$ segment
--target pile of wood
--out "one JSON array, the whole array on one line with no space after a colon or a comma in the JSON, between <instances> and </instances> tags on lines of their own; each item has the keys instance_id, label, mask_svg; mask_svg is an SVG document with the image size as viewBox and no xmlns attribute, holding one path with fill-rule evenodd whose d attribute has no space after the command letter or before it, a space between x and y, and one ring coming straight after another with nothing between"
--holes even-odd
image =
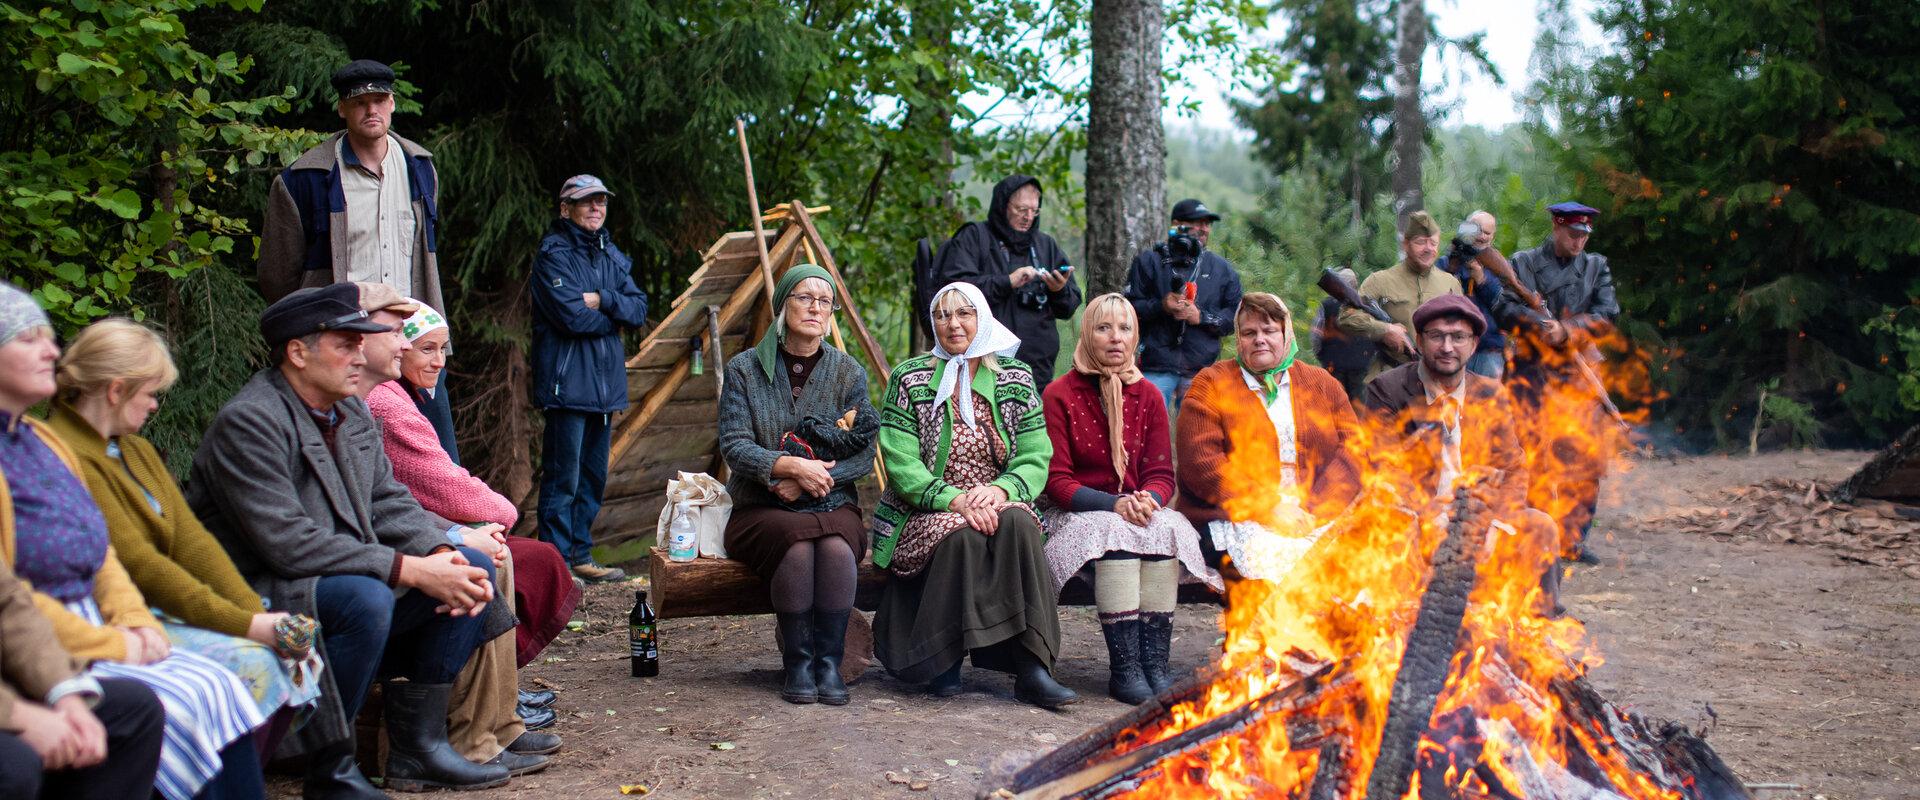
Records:
<instances>
[{"instance_id":1,"label":"pile of wood","mask_svg":"<svg viewBox=\"0 0 1920 800\"><path fill-rule=\"evenodd\" d=\"M1712 505L1683 509L1639 522L1652 530L1708 535L1725 540L1748 541L1754 540L1806 543L1833 550L1843 560L1894 568L1911 577L1920 578L1920 518L1913 507L1884 500L1860 499L1849 503L1835 500L1835 487L1821 482L1774 479L1758 484L1728 489Z\"/></svg>"}]
</instances>

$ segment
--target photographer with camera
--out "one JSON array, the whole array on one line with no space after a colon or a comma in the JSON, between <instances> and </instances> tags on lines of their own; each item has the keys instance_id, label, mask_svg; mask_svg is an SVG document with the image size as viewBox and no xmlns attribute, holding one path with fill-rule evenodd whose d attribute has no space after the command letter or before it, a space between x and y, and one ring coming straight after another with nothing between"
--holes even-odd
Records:
<instances>
[{"instance_id":1,"label":"photographer with camera","mask_svg":"<svg viewBox=\"0 0 1920 800\"><path fill-rule=\"evenodd\" d=\"M1506 364L1506 336L1497 323L1496 311L1503 291L1501 281L1485 269L1475 258L1478 253L1490 246L1497 227L1496 217L1484 210L1476 210L1459 225L1450 244L1450 253L1437 261L1436 266L1456 278L1488 323L1464 369L1474 374L1499 379L1503 376Z\"/></svg>"},{"instance_id":2,"label":"photographer with camera","mask_svg":"<svg viewBox=\"0 0 1920 800\"><path fill-rule=\"evenodd\" d=\"M964 224L939 250L935 285L964 281L980 289L996 318L1021 340L1016 357L1031 368L1037 389L1043 389L1052 378L1060 344L1056 321L1070 319L1083 299L1071 276L1074 268L1053 238L1040 232L1038 221L1043 192L1037 178L1015 174L1001 181L993 190L987 221Z\"/></svg>"},{"instance_id":3,"label":"photographer with camera","mask_svg":"<svg viewBox=\"0 0 1920 800\"><path fill-rule=\"evenodd\" d=\"M1243 295L1239 274L1229 261L1206 248L1213 223L1222 218L1197 199L1184 199L1175 204L1171 213L1172 225L1167 239L1141 252L1133 261L1125 294L1140 319L1142 351L1139 361L1144 377L1160 390L1166 402L1170 418L1176 415L1181 401L1195 374L1219 359L1221 339L1232 332L1234 315Z\"/></svg>"}]
</instances>

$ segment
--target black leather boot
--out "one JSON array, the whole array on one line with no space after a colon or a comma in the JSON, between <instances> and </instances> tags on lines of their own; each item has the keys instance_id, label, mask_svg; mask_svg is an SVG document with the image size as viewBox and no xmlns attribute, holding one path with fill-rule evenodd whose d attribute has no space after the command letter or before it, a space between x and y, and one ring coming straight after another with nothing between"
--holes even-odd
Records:
<instances>
[{"instance_id":1,"label":"black leather boot","mask_svg":"<svg viewBox=\"0 0 1920 800\"><path fill-rule=\"evenodd\" d=\"M384 800L388 797L368 781L356 765L354 741L350 738L326 746L310 754L302 789L302 797L306 800Z\"/></svg>"},{"instance_id":2,"label":"black leather boot","mask_svg":"<svg viewBox=\"0 0 1920 800\"><path fill-rule=\"evenodd\" d=\"M809 704L818 701L818 692L812 666L814 655L813 611L792 613L776 613L782 651L783 673L781 697L790 703Z\"/></svg>"},{"instance_id":3,"label":"black leather boot","mask_svg":"<svg viewBox=\"0 0 1920 800\"><path fill-rule=\"evenodd\" d=\"M546 708L552 706L557 699L556 693L549 690L518 690L517 695L518 705L533 708Z\"/></svg>"},{"instance_id":4,"label":"black leather boot","mask_svg":"<svg viewBox=\"0 0 1920 800\"><path fill-rule=\"evenodd\" d=\"M1137 618L1116 622L1102 622L1102 632L1108 649L1110 673L1109 694L1113 699L1132 705L1137 705L1149 699L1153 693L1142 670L1141 621Z\"/></svg>"},{"instance_id":5,"label":"black leather boot","mask_svg":"<svg viewBox=\"0 0 1920 800\"><path fill-rule=\"evenodd\" d=\"M451 685L410 682L391 682L384 686L385 714L389 742L385 786L395 791L414 792L436 789L474 790L505 785L510 777L508 767L497 764L478 764L465 760L447 741L447 717Z\"/></svg>"},{"instance_id":6,"label":"black leather boot","mask_svg":"<svg viewBox=\"0 0 1920 800\"><path fill-rule=\"evenodd\" d=\"M1078 702L1077 694L1055 681L1046 666L1026 648L1016 641L1006 643L1014 668L1015 679L1014 694L1017 700L1048 709L1055 709Z\"/></svg>"},{"instance_id":7,"label":"black leather boot","mask_svg":"<svg viewBox=\"0 0 1920 800\"><path fill-rule=\"evenodd\" d=\"M1156 695L1166 691L1172 684L1169 668L1170 646L1172 635L1172 613L1148 613L1142 612L1140 619L1140 647L1142 670L1151 693Z\"/></svg>"},{"instance_id":8,"label":"black leather boot","mask_svg":"<svg viewBox=\"0 0 1920 800\"><path fill-rule=\"evenodd\" d=\"M812 622L813 648L811 671L820 703L838 706L850 703L849 691L840 674L840 667L843 657L845 636L851 610L829 611L814 609Z\"/></svg>"},{"instance_id":9,"label":"black leather boot","mask_svg":"<svg viewBox=\"0 0 1920 800\"><path fill-rule=\"evenodd\" d=\"M954 697L964 692L964 686L962 675L962 669L965 659L964 655L945 671L931 680L927 685L928 690L933 696L943 698Z\"/></svg>"}]
</instances>

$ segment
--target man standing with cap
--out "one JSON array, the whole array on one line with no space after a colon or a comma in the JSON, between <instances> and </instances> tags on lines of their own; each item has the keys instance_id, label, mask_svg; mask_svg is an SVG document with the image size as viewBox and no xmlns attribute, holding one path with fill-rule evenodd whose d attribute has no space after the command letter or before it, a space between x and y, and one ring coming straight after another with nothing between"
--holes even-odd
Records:
<instances>
[{"instance_id":1,"label":"man standing with cap","mask_svg":"<svg viewBox=\"0 0 1920 800\"><path fill-rule=\"evenodd\" d=\"M261 235L258 275L261 292L272 303L296 289L352 281L388 284L403 296L420 298L444 314L446 310L437 266L437 177L431 152L389 131L394 111L393 70L377 61L359 59L333 73L331 83L339 98L336 107L347 128L306 152L273 181Z\"/></svg>"},{"instance_id":2,"label":"man standing with cap","mask_svg":"<svg viewBox=\"0 0 1920 800\"><path fill-rule=\"evenodd\" d=\"M1345 308L1337 321L1341 330L1367 339L1379 345L1368 375L1369 379L1393 367L1414 360L1417 355L1412 334L1412 314L1423 302L1442 295L1463 295L1462 285L1454 276L1435 268L1441 232L1429 213L1416 210L1408 216L1402 236L1403 258L1393 266L1370 275L1360 284L1359 291L1363 297L1375 300L1394 322L1383 322L1358 309Z\"/></svg>"},{"instance_id":3,"label":"man standing with cap","mask_svg":"<svg viewBox=\"0 0 1920 800\"><path fill-rule=\"evenodd\" d=\"M533 323L531 400L545 416L537 520L539 538L556 545L578 578L592 583L624 579L624 571L593 562L591 527L600 509L609 465L610 415L629 406L622 331L645 325L649 299L632 281L632 261L612 243L604 227L613 194L601 179L584 173L565 180L558 195L560 216L552 221L538 251L529 284Z\"/></svg>"},{"instance_id":4,"label":"man standing with cap","mask_svg":"<svg viewBox=\"0 0 1920 800\"><path fill-rule=\"evenodd\" d=\"M1596 362L1600 357L1591 340L1611 330L1620 310L1606 257L1585 251L1598 210L1572 201L1548 206L1554 224L1549 239L1539 247L1517 253L1510 259L1519 282L1538 294L1550 319L1538 327L1539 337L1523 337L1515 352L1511 388L1521 407L1535 410L1543 402L1548 381L1581 381L1565 358L1551 359L1558 367L1540 358L1547 348L1563 348L1572 357ZM1606 454L1582 451L1561 467L1554 485L1536 487L1536 497L1573 492L1573 497L1563 498L1571 508L1561 519L1564 554L1585 564L1599 563L1584 544L1597 506L1599 483L1606 470ZM1510 287L1501 297L1496 315L1502 325L1511 329L1519 328L1530 309ZM1600 425L1601 407L1597 397L1591 410Z\"/></svg>"},{"instance_id":5,"label":"man standing with cap","mask_svg":"<svg viewBox=\"0 0 1920 800\"><path fill-rule=\"evenodd\" d=\"M315 716L283 745L282 755L306 755L305 797L381 798L355 763L353 722L377 676L403 679L385 686L388 788L482 788L506 783L508 767L470 763L448 745L446 724L451 685L475 649L501 624L511 629L512 613L496 611L492 560L475 549L456 545L393 476L375 422L355 393L367 377L363 335L391 333L361 309L358 286L345 283L296 290L265 310L259 324L273 364L261 370L218 412L194 457L187 503L272 610L308 615L320 622L319 647L326 664Z\"/></svg>"},{"instance_id":6,"label":"man standing with cap","mask_svg":"<svg viewBox=\"0 0 1920 800\"><path fill-rule=\"evenodd\" d=\"M1144 377L1161 391L1172 419L1195 374L1219 359L1222 338L1233 332L1234 320L1243 292L1238 272L1225 258L1206 248L1213 224L1222 218L1197 199L1186 199L1174 204L1169 238L1139 253L1131 265L1126 295L1139 318L1141 350L1139 365Z\"/></svg>"}]
</instances>

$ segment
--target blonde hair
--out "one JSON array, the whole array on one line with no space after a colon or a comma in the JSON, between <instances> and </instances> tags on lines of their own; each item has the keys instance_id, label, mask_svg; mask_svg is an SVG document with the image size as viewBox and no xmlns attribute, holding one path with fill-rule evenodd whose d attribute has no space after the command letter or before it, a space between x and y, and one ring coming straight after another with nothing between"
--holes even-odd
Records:
<instances>
[{"instance_id":1,"label":"blonde hair","mask_svg":"<svg viewBox=\"0 0 1920 800\"><path fill-rule=\"evenodd\" d=\"M1080 338L1086 339L1098 324L1105 322L1125 322L1133 327L1133 344L1137 347L1140 340L1140 328L1136 311L1124 295L1117 293L1107 293L1089 300L1082 315Z\"/></svg>"},{"instance_id":2,"label":"blonde hair","mask_svg":"<svg viewBox=\"0 0 1920 800\"><path fill-rule=\"evenodd\" d=\"M939 312L952 313L962 306L972 308L973 304L967 294L957 289L947 289L936 296L933 311L936 325ZM996 354L989 353L981 357L981 363L989 370L997 373L1003 371ZM974 309L979 314L991 314L991 309ZM975 335L979 336L979 331L976 327Z\"/></svg>"},{"instance_id":3,"label":"blonde hair","mask_svg":"<svg viewBox=\"0 0 1920 800\"><path fill-rule=\"evenodd\" d=\"M135 321L123 318L109 318L89 325L69 344L59 359L56 378L59 397L71 403L84 396L104 394L114 380L125 380L137 388L154 382L163 391L177 381L178 371L170 355L167 343L159 331Z\"/></svg>"}]
</instances>

